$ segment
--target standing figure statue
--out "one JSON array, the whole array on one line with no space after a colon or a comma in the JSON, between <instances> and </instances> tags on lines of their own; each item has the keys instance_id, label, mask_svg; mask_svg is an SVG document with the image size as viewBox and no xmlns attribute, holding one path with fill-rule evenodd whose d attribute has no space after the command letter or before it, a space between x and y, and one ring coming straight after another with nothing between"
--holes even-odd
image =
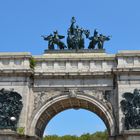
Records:
<instances>
[{"instance_id":1,"label":"standing figure statue","mask_svg":"<svg viewBox=\"0 0 140 140\"><path fill-rule=\"evenodd\" d=\"M109 41L110 40L110 36L105 36L101 34L100 34L98 38L98 49L103 49L104 43L105 41Z\"/></svg>"},{"instance_id":2,"label":"standing figure statue","mask_svg":"<svg viewBox=\"0 0 140 140\"><path fill-rule=\"evenodd\" d=\"M74 24L76 23L75 17L72 17L71 22L70 28L68 29L67 33L68 37L67 35L67 41L68 49L78 49L78 44L77 46L78 43L76 31L78 29L76 29Z\"/></svg>"},{"instance_id":3,"label":"standing figure statue","mask_svg":"<svg viewBox=\"0 0 140 140\"><path fill-rule=\"evenodd\" d=\"M78 49L84 49L84 39L83 34L84 30L81 28L80 30L79 26L76 26L74 33L75 33L74 36L75 44L75 48Z\"/></svg>"},{"instance_id":4,"label":"standing figure statue","mask_svg":"<svg viewBox=\"0 0 140 140\"><path fill-rule=\"evenodd\" d=\"M73 25L77 22L76 21L75 17L72 17L71 21L70 32L73 36L74 34L75 25Z\"/></svg>"},{"instance_id":5,"label":"standing figure statue","mask_svg":"<svg viewBox=\"0 0 140 140\"><path fill-rule=\"evenodd\" d=\"M98 33L96 29L94 31L94 35L88 38L90 40L91 40L88 47L90 49L95 49L95 47L99 40L98 37Z\"/></svg>"}]
</instances>

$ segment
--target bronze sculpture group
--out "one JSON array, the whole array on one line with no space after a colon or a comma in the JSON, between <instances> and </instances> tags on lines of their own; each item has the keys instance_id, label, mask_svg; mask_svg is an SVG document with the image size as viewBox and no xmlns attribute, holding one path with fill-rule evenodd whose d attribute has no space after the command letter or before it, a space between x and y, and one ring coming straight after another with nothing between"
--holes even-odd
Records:
<instances>
[{"instance_id":1,"label":"bronze sculpture group","mask_svg":"<svg viewBox=\"0 0 140 140\"><path fill-rule=\"evenodd\" d=\"M84 28L79 28L79 26L77 25L75 26L76 21L74 16L73 18L72 16L71 23L71 24L69 28L68 27L67 36L67 47L63 41L62 43L61 39L65 38L65 36L61 35L58 34L58 31L54 31L53 34L47 35L49 36L43 35L42 36L46 42L47 40L48 42L48 50L55 50L55 45L57 45L58 49L62 50L66 49L66 48L70 50L72 49L76 49L76 50L80 49L84 49L85 47L85 38L89 39L90 40L89 44L88 49L103 49L104 43L106 41L110 40L110 36L105 36L101 34L98 34L97 30L95 28L93 36L90 36L90 31L88 30L82 29Z\"/></svg>"},{"instance_id":2,"label":"bronze sculpture group","mask_svg":"<svg viewBox=\"0 0 140 140\"><path fill-rule=\"evenodd\" d=\"M16 130L16 126L18 122L19 118L23 105L22 100L21 102L22 98L21 95L16 92L12 90L11 91L9 90L1 89L0 92L0 129L9 129Z\"/></svg>"},{"instance_id":3,"label":"bronze sculpture group","mask_svg":"<svg viewBox=\"0 0 140 140\"><path fill-rule=\"evenodd\" d=\"M126 130L133 129L140 129L140 90L136 89L135 88L133 93L129 92L125 92L122 96L124 99L120 102L122 111L124 115L124 128L125 126Z\"/></svg>"}]
</instances>

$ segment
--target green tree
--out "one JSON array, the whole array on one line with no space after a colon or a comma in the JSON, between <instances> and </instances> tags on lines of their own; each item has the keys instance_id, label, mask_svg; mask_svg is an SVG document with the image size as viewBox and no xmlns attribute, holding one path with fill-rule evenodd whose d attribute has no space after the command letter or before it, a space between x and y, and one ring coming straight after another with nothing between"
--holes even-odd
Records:
<instances>
[{"instance_id":1,"label":"green tree","mask_svg":"<svg viewBox=\"0 0 140 140\"><path fill-rule=\"evenodd\" d=\"M43 140L108 140L108 133L106 129L104 132L96 132L92 134L87 133L80 136L79 137L74 135L72 136L73 135L68 135L62 136L52 135L44 136Z\"/></svg>"}]
</instances>

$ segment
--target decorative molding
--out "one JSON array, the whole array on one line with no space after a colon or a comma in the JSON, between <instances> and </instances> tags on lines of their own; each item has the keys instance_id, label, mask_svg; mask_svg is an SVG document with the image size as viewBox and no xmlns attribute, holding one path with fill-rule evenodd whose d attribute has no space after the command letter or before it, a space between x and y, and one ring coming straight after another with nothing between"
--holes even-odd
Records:
<instances>
[{"instance_id":1,"label":"decorative molding","mask_svg":"<svg viewBox=\"0 0 140 140\"><path fill-rule=\"evenodd\" d=\"M105 91L99 90L88 90L76 88L69 88L65 90L51 90L40 92L34 94L34 111L39 109L42 106L49 100L51 100L57 96L60 96L64 94L68 95L69 98L77 98L78 94L81 94L91 96L98 100L99 101L104 103L104 105L105 105L110 109L112 110L112 106L110 100L110 94L103 92Z\"/></svg>"},{"instance_id":2,"label":"decorative molding","mask_svg":"<svg viewBox=\"0 0 140 140\"><path fill-rule=\"evenodd\" d=\"M35 110L41 107L46 101L51 99L56 96L58 96L63 93L61 91L49 90L48 91L44 91L40 92L34 94L34 110Z\"/></svg>"},{"instance_id":3,"label":"decorative molding","mask_svg":"<svg viewBox=\"0 0 140 140\"><path fill-rule=\"evenodd\" d=\"M73 89L70 89L69 92L69 97L72 98L76 98L77 96L77 92L76 94L77 90Z\"/></svg>"}]
</instances>

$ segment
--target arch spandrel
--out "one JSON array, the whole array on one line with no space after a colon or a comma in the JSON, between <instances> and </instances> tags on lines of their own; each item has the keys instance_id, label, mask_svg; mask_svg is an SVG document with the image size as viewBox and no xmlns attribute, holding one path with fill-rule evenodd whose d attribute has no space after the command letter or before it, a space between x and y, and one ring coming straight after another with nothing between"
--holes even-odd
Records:
<instances>
[{"instance_id":1,"label":"arch spandrel","mask_svg":"<svg viewBox=\"0 0 140 140\"><path fill-rule=\"evenodd\" d=\"M115 134L115 120L112 111L105 102L102 102L96 98L92 96L84 94L76 93L76 95L73 91L68 94L63 94L59 96L55 97L51 100L47 101L36 113L32 118L31 125L30 123L29 130L29 135L36 135L40 137L42 137L46 126L51 119L56 115L61 112L67 109L75 108L76 109L80 109L80 108L88 110L97 114L104 122L108 130L110 136L116 135Z\"/></svg>"}]
</instances>

